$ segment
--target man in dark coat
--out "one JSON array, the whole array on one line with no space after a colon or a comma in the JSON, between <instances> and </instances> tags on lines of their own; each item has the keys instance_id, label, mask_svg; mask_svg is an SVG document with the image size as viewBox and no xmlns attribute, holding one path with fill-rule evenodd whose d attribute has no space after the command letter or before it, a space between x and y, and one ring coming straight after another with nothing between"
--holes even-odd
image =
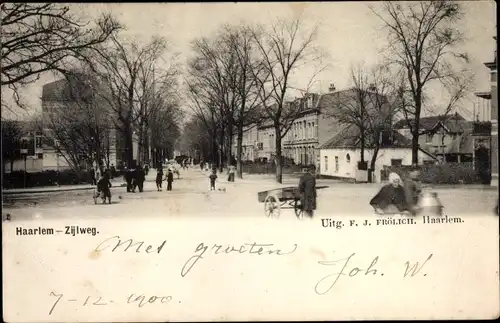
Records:
<instances>
[{"instance_id":1,"label":"man in dark coat","mask_svg":"<svg viewBox=\"0 0 500 323\"><path fill-rule=\"evenodd\" d=\"M145 175L144 170L143 168L139 166L140 167L136 167L134 176L135 182L133 190L135 191L136 186L137 187L139 188L139 192L143 192L143 186L145 179Z\"/></svg>"},{"instance_id":2,"label":"man in dark coat","mask_svg":"<svg viewBox=\"0 0 500 323\"><path fill-rule=\"evenodd\" d=\"M125 169L125 173L124 175L127 186L127 192L133 192L133 170L128 168Z\"/></svg>"},{"instance_id":3,"label":"man in dark coat","mask_svg":"<svg viewBox=\"0 0 500 323\"><path fill-rule=\"evenodd\" d=\"M167 191L171 191L172 189L172 184L174 179L173 178L173 173L171 169L168 170L167 179Z\"/></svg>"},{"instance_id":4,"label":"man in dark coat","mask_svg":"<svg viewBox=\"0 0 500 323\"><path fill-rule=\"evenodd\" d=\"M313 174L313 169L311 166L305 174L301 176L299 183L299 191L301 199L301 204L303 212L308 216L312 218L314 210L316 210L316 182L315 178Z\"/></svg>"}]
</instances>

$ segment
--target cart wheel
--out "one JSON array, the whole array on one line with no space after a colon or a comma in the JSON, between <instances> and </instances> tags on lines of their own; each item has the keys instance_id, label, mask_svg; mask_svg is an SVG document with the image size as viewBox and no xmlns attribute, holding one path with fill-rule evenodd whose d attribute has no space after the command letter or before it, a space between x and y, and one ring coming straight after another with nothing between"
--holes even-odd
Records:
<instances>
[{"instance_id":1,"label":"cart wheel","mask_svg":"<svg viewBox=\"0 0 500 323\"><path fill-rule=\"evenodd\" d=\"M303 219L303 211L302 206L300 202L300 200L295 200L294 203L294 210L296 215L298 219Z\"/></svg>"},{"instance_id":2,"label":"cart wheel","mask_svg":"<svg viewBox=\"0 0 500 323\"><path fill-rule=\"evenodd\" d=\"M280 204L279 199L274 196L270 195L266 197L264 204L265 210L265 214L267 217L278 218L279 218L281 205Z\"/></svg>"}]
</instances>

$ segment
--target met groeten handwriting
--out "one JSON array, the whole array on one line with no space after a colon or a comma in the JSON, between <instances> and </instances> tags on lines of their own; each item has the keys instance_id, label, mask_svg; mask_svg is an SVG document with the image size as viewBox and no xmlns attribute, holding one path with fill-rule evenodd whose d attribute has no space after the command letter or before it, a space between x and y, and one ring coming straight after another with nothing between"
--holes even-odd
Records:
<instances>
[{"instance_id":1,"label":"met groeten handwriting","mask_svg":"<svg viewBox=\"0 0 500 323\"><path fill-rule=\"evenodd\" d=\"M352 253L349 257L331 261L318 261L319 265L332 266L337 272L329 274L321 278L315 285L315 292L319 295L327 294L340 281L341 277L345 277L345 279L352 279L357 276L385 276L381 269L379 269L379 257L377 256L372 259L370 263L361 263L355 258L356 253ZM420 265L419 261L412 264L409 260L402 264L401 272L402 278L411 278L420 273L422 269L428 262L432 258L433 254L430 254L425 261ZM428 274L422 273L423 277ZM357 265L353 264L357 260Z\"/></svg>"},{"instance_id":2,"label":"met groeten handwriting","mask_svg":"<svg viewBox=\"0 0 500 323\"><path fill-rule=\"evenodd\" d=\"M290 250L283 251L274 247L274 244L261 244L254 242L252 243L246 243L236 247L231 245L227 246L219 245L215 244L211 246L209 251L213 251L213 255L242 254L247 254L260 256L267 255L272 255L279 256L288 255L296 251L299 245L295 244L288 249ZM195 254L188 259L181 270L181 276L185 277L197 263L199 260L204 259L203 257L209 248L205 243L200 243L196 248L194 252Z\"/></svg>"},{"instance_id":3,"label":"met groeten handwriting","mask_svg":"<svg viewBox=\"0 0 500 323\"><path fill-rule=\"evenodd\" d=\"M101 296L68 297L67 297L62 293L58 294L54 292L49 293L55 299L50 309L48 314L52 315L58 306L63 303L70 303L77 307L91 307L106 306L114 304L118 304L120 306L123 304L132 304L129 306L137 306L138 308L142 308L147 305L160 304L164 305L169 303L173 300L172 296L147 296L133 293L126 296L115 299L106 298Z\"/></svg>"},{"instance_id":4,"label":"met groeten handwriting","mask_svg":"<svg viewBox=\"0 0 500 323\"><path fill-rule=\"evenodd\" d=\"M270 255L281 256L288 255L297 251L298 245L294 244L285 250L278 248L273 244L264 244L255 242L242 244L237 246L231 245L224 245L214 244L210 246L202 242L195 249L194 253L184 264L181 270L181 276L185 277L200 260L207 256L206 253L210 250L211 254L215 255L244 254L260 256ZM144 243L144 241L135 241L132 239L121 240L120 236L114 236L103 241L95 248L96 253L106 250L113 252L120 251L125 252L129 251L137 253L160 253L166 245L167 240L162 241L158 246Z\"/></svg>"}]
</instances>

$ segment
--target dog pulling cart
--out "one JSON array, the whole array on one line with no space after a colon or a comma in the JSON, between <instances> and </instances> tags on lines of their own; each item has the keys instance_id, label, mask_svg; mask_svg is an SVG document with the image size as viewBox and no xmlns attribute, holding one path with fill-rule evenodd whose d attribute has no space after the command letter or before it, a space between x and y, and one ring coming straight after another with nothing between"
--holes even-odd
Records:
<instances>
[{"instance_id":1,"label":"dog pulling cart","mask_svg":"<svg viewBox=\"0 0 500 323\"><path fill-rule=\"evenodd\" d=\"M301 219L303 215L303 211L301 203L301 195L297 187L286 187L266 191L258 192L258 200L260 203L264 203L264 208L266 217L279 218L281 209L293 209L297 218ZM316 190L321 189L327 188L329 186L321 186L316 188Z\"/></svg>"}]
</instances>

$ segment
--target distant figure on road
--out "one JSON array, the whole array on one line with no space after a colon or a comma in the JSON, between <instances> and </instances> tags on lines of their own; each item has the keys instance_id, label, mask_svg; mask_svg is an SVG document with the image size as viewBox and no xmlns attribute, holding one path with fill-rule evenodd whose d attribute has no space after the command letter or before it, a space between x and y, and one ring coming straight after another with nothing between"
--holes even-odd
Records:
<instances>
[{"instance_id":1,"label":"distant figure on road","mask_svg":"<svg viewBox=\"0 0 500 323\"><path fill-rule=\"evenodd\" d=\"M149 171L149 166L147 163L144 167L144 171L145 175L148 175Z\"/></svg>"},{"instance_id":2,"label":"distant figure on road","mask_svg":"<svg viewBox=\"0 0 500 323\"><path fill-rule=\"evenodd\" d=\"M127 192L133 192L133 188L134 176L133 169L127 168L125 168L125 173L124 175L127 186Z\"/></svg>"},{"instance_id":3,"label":"distant figure on road","mask_svg":"<svg viewBox=\"0 0 500 323\"><path fill-rule=\"evenodd\" d=\"M379 192L374 196L370 202L370 204L375 210L377 214L393 213L391 209L396 208L400 212L409 211L410 209L406 199L405 190L401 179L399 175L395 173L389 173L389 184L383 186Z\"/></svg>"},{"instance_id":4,"label":"distant figure on road","mask_svg":"<svg viewBox=\"0 0 500 323\"><path fill-rule=\"evenodd\" d=\"M103 177L101 178L97 184L97 192L101 194L104 203L106 198L108 199L109 204L111 204L111 193L110 189L112 186L108 173L104 173Z\"/></svg>"},{"instance_id":5,"label":"distant figure on road","mask_svg":"<svg viewBox=\"0 0 500 323\"><path fill-rule=\"evenodd\" d=\"M90 174L92 185L97 185L96 174L95 169L93 168L90 169Z\"/></svg>"},{"instance_id":6,"label":"distant figure on road","mask_svg":"<svg viewBox=\"0 0 500 323\"><path fill-rule=\"evenodd\" d=\"M112 178L116 177L117 173L116 170L116 168L113 163L110 168L111 172L111 178Z\"/></svg>"},{"instance_id":7,"label":"distant figure on road","mask_svg":"<svg viewBox=\"0 0 500 323\"><path fill-rule=\"evenodd\" d=\"M312 173L314 168L310 167L306 173L302 175L299 181L299 187L298 187L300 195L302 209L305 214L311 218L313 217L314 210L316 210L316 182L315 178Z\"/></svg>"},{"instance_id":8,"label":"distant figure on road","mask_svg":"<svg viewBox=\"0 0 500 323\"><path fill-rule=\"evenodd\" d=\"M235 171L236 171L234 166L232 165L230 165L229 168L229 172L228 181L230 182L234 182L235 178Z\"/></svg>"},{"instance_id":9,"label":"distant figure on road","mask_svg":"<svg viewBox=\"0 0 500 323\"><path fill-rule=\"evenodd\" d=\"M137 166L134 173L134 178L135 182L134 185L133 190L134 192L136 187L140 188L139 189L139 192L143 192L143 186L145 179L145 174L143 169L141 166Z\"/></svg>"},{"instance_id":10,"label":"distant figure on road","mask_svg":"<svg viewBox=\"0 0 500 323\"><path fill-rule=\"evenodd\" d=\"M164 172L163 174L163 169L162 167L158 167L157 172L156 178L156 182L157 190L161 192L163 179Z\"/></svg>"},{"instance_id":11,"label":"distant figure on road","mask_svg":"<svg viewBox=\"0 0 500 323\"><path fill-rule=\"evenodd\" d=\"M215 187L215 183L217 178L216 171L213 171L211 175L209 176L210 182L210 188L211 192L212 190L216 190Z\"/></svg>"},{"instance_id":12,"label":"distant figure on road","mask_svg":"<svg viewBox=\"0 0 500 323\"><path fill-rule=\"evenodd\" d=\"M167 191L171 191L172 189L172 184L174 180L172 170L170 169L168 170L167 179Z\"/></svg>"}]
</instances>

